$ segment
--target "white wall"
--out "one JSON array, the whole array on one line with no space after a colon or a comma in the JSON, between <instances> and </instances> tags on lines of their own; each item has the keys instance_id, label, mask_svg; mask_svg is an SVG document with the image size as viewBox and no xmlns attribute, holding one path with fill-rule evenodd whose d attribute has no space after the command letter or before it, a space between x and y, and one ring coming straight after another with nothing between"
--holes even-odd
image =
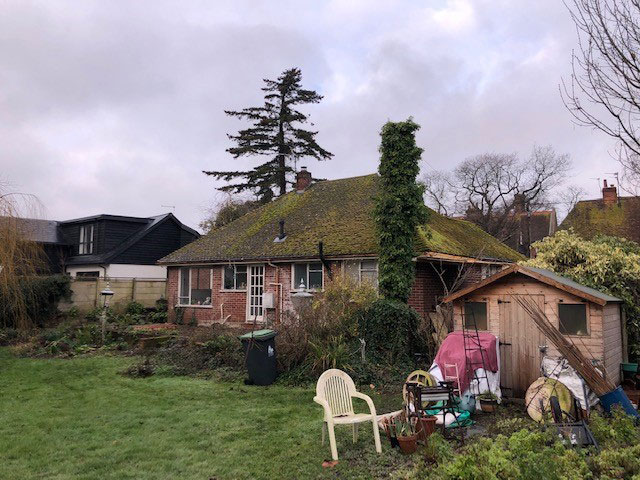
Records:
<instances>
[{"instance_id":1,"label":"white wall","mask_svg":"<svg viewBox=\"0 0 640 480\"><path fill-rule=\"evenodd\" d=\"M106 266L106 276L114 278L141 278L166 279L167 272L165 266L153 265L116 264L110 264ZM73 277L76 277L77 272L98 271L101 278L105 275L103 267L98 265L83 265L81 266L68 266L65 271Z\"/></svg>"}]
</instances>

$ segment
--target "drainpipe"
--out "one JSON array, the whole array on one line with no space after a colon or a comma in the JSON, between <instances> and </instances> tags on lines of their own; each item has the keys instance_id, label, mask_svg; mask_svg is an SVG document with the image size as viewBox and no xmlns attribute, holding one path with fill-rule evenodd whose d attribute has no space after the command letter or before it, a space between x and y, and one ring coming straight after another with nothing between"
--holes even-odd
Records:
<instances>
[{"instance_id":1,"label":"drainpipe","mask_svg":"<svg viewBox=\"0 0 640 480\"><path fill-rule=\"evenodd\" d=\"M329 279L332 280L333 278L329 263L324 256L323 247L323 243L321 240L318 244L318 251L321 262L325 268L326 268Z\"/></svg>"},{"instance_id":2,"label":"drainpipe","mask_svg":"<svg viewBox=\"0 0 640 480\"><path fill-rule=\"evenodd\" d=\"M282 323L283 307L283 285L279 281L280 268L274 264L269 260L267 263L267 265L275 269L276 274L275 278L276 282L270 282L269 285L277 287L278 297L278 306L277 310L276 317L280 323Z\"/></svg>"}]
</instances>

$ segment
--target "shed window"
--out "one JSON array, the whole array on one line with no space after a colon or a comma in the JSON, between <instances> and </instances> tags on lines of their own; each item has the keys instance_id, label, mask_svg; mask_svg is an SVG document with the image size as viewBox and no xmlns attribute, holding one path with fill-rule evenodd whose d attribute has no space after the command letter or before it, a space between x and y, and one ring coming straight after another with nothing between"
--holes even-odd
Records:
<instances>
[{"instance_id":1,"label":"shed window","mask_svg":"<svg viewBox=\"0 0 640 480\"><path fill-rule=\"evenodd\" d=\"M465 302L464 307L464 322L465 328L469 329L488 330L487 317L487 306L486 302Z\"/></svg>"},{"instance_id":2,"label":"shed window","mask_svg":"<svg viewBox=\"0 0 640 480\"><path fill-rule=\"evenodd\" d=\"M179 305L211 305L211 300L212 296L211 289L211 281L212 269L208 268L190 268L184 267L180 269L179 300Z\"/></svg>"},{"instance_id":3,"label":"shed window","mask_svg":"<svg viewBox=\"0 0 640 480\"><path fill-rule=\"evenodd\" d=\"M226 290L236 290L245 291L247 287L247 265L229 265L224 267L224 281L223 288Z\"/></svg>"},{"instance_id":4,"label":"shed window","mask_svg":"<svg viewBox=\"0 0 640 480\"><path fill-rule=\"evenodd\" d=\"M576 304L558 303L559 329L562 334L569 335L588 335L586 308L586 304Z\"/></svg>"},{"instance_id":5,"label":"shed window","mask_svg":"<svg viewBox=\"0 0 640 480\"><path fill-rule=\"evenodd\" d=\"M293 271L293 289L300 289L300 285L304 284L306 290L323 289L323 268L321 262L314 263L294 264Z\"/></svg>"}]
</instances>

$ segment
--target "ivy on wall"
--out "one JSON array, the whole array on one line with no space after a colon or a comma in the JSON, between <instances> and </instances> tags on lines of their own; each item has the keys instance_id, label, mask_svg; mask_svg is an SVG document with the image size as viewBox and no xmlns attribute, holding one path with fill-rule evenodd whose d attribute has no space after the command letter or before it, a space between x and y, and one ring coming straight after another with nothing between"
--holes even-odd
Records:
<instances>
[{"instance_id":1,"label":"ivy on wall","mask_svg":"<svg viewBox=\"0 0 640 480\"><path fill-rule=\"evenodd\" d=\"M420 127L410 118L403 122L388 122L382 127L380 150L381 156L379 169L380 179L380 190L376 201L375 218L378 232L379 250L379 291L382 297L407 303L414 280L415 268L413 260L415 253L414 244L417 226L427 221L427 210L423 202L423 188L416 182L422 150L416 145L415 133Z\"/></svg>"}]
</instances>

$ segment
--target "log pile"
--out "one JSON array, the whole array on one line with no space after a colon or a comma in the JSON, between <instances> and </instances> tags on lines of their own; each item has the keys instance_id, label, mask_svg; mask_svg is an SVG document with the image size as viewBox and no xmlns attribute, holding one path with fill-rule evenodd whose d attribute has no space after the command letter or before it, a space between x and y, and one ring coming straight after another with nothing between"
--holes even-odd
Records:
<instances>
[{"instance_id":1,"label":"log pile","mask_svg":"<svg viewBox=\"0 0 640 480\"><path fill-rule=\"evenodd\" d=\"M589 387L599 396L601 396L612 391L616 388L613 383L604 378L597 369L593 366L592 362L551 323L541 307L531 298L519 295L513 297L531 317L539 329L555 346L562 355L567 359L569 363L583 378Z\"/></svg>"}]
</instances>

